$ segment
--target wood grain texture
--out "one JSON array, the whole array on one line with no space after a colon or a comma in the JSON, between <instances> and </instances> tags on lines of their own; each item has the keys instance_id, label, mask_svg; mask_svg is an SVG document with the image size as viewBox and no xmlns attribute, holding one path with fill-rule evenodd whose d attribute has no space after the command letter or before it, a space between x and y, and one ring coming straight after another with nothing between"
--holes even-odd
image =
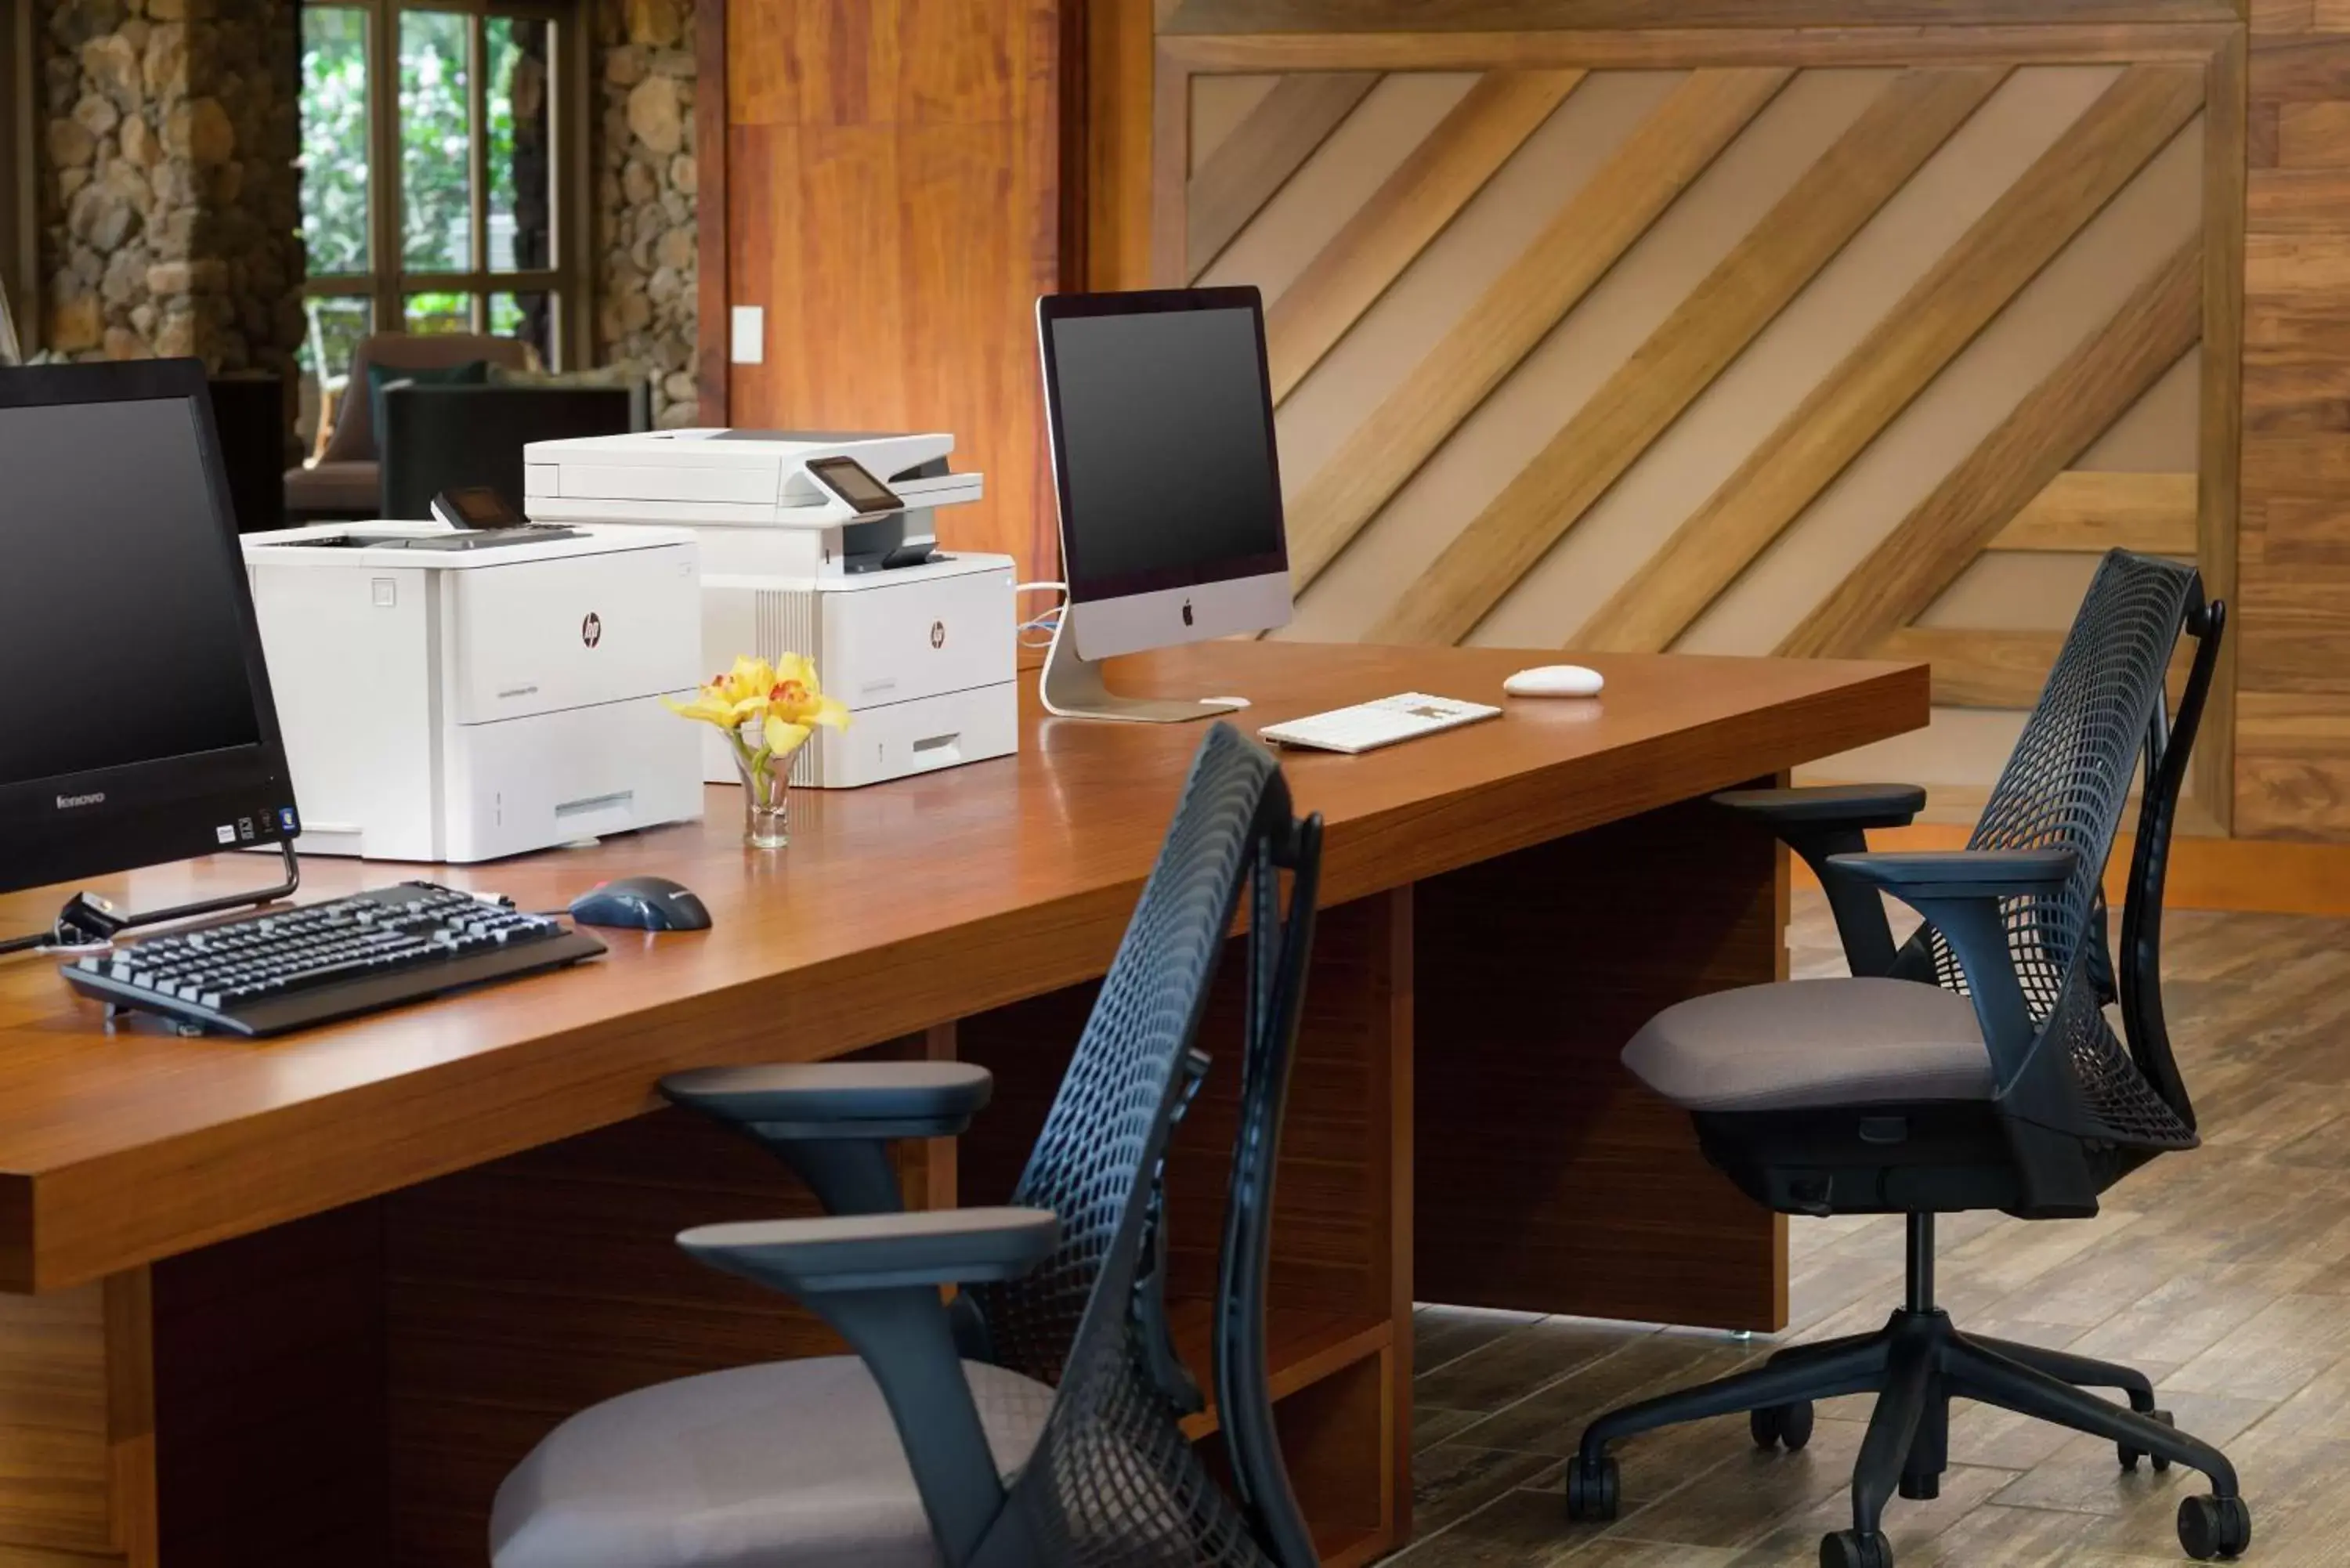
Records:
<instances>
[{"instance_id":1,"label":"wood grain texture","mask_svg":"<svg viewBox=\"0 0 2350 1568\"><path fill-rule=\"evenodd\" d=\"M1882 657L1927 662L1932 669L1932 700L1937 706L2015 710L2029 710L2037 701L2063 641L2062 633L2008 631L1911 626L1883 634L1874 645Z\"/></svg>"},{"instance_id":2,"label":"wood grain texture","mask_svg":"<svg viewBox=\"0 0 2350 1568\"><path fill-rule=\"evenodd\" d=\"M2200 69L2137 66L2128 70L1943 254L1867 336L1746 459L1733 475L1649 557L1576 634L1575 647L1633 651L1668 648L2000 311L2195 113L2205 94Z\"/></svg>"},{"instance_id":3,"label":"wood grain texture","mask_svg":"<svg viewBox=\"0 0 2350 1568\"><path fill-rule=\"evenodd\" d=\"M2350 692L2284 692L2262 691L2240 693L2236 789L2240 830L2249 834L2315 840L2350 839ZM2338 884L2350 889L2350 874ZM2334 912L2350 912L2349 904Z\"/></svg>"},{"instance_id":4,"label":"wood grain texture","mask_svg":"<svg viewBox=\"0 0 2350 1568\"><path fill-rule=\"evenodd\" d=\"M2242 317L2241 527L2237 556L2234 753L2230 772L2237 833L2282 840L2350 839L2336 804L2350 750L2350 734L2334 722L2350 633L2350 545L2340 499L2350 471L2338 444L2350 424L2339 383L2350 360L2350 213L2339 183L2350 162L2350 43L2338 5L2329 5L2324 16L2264 11L2252 19L2248 83L2250 124L2276 120L2273 156L2250 173Z\"/></svg>"},{"instance_id":5,"label":"wood grain texture","mask_svg":"<svg viewBox=\"0 0 2350 1568\"><path fill-rule=\"evenodd\" d=\"M1062 7L1053 0L980 6L877 0L729 0L726 304L764 306L767 318L765 362L731 368L730 420L750 428L947 430L957 437L956 465L985 473L986 495L945 521L951 545L1014 555L1027 577L1057 575L1033 325L1034 298L1062 286Z\"/></svg>"},{"instance_id":6,"label":"wood grain texture","mask_svg":"<svg viewBox=\"0 0 2350 1568\"><path fill-rule=\"evenodd\" d=\"M1084 286L1097 291L1149 287L1150 283L1150 140L1152 132L1153 6L1150 0L1087 0L1074 10L1083 17L1085 36L1084 157L1087 177L1082 199L1087 232Z\"/></svg>"},{"instance_id":7,"label":"wood grain texture","mask_svg":"<svg viewBox=\"0 0 2350 1568\"><path fill-rule=\"evenodd\" d=\"M30 1547L109 1555L119 1551L114 1503L115 1482L109 1449L109 1336L104 1284L91 1283L54 1296L0 1300L0 1557Z\"/></svg>"},{"instance_id":8,"label":"wood grain texture","mask_svg":"<svg viewBox=\"0 0 2350 1568\"><path fill-rule=\"evenodd\" d=\"M1868 646L1922 614L2018 514L2193 345L2201 329L2199 242L2190 242L2153 270L2119 306L2023 399L1781 643L1783 654L1814 655Z\"/></svg>"},{"instance_id":9,"label":"wood grain texture","mask_svg":"<svg viewBox=\"0 0 2350 1568\"><path fill-rule=\"evenodd\" d=\"M730 143L727 93L723 89L727 78L726 24L729 0L716 0L694 10L697 82L702 85L694 103L697 236L696 327L698 416L703 424L723 427L728 423L730 389L730 223L727 177Z\"/></svg>"},{"instance_id":10,"label":"wood grain texture","mask_svg":"<svg viewBox=\"0 0 2350 1568\"><path fill-rule=\"evenodd\" d=\"M1232 72L1372 69L1480 70L1492 68L1711 68L1796 65L1806 67L1976 65L2179 63L2200 68L2241 25L2222 22L2078 24L2043 21L1926 26L1848 25L1810 27L1671 26L1613 29L1160 35L1161 54L1186 70Z\"/></svg>"},{"instance_id":11,"label":"wood grain texture","mask_svg":"<svg viewBox=\"0 0 2350 1568\"><path fill-rule=\"evenodd\" d=\"M1785 1277L1775 1269L1784 1222L1744 1199L1699 1155L1687 1115L1643 1090L1617 1060L1625 1041L1660 1008L1692 995L1780 977L1782 851L1771 836L1690 802L1425 881L1416 888L1417 989L1423 1028L1443 1031L1444 1048L1429 1050L1418 1084L1418 1293L1423 1301L1771 1331L1786 1322ZM1555 964L1574 954L1571 981Z\"/></svg>"},{"instance_id":12,"label":"wood grain texture","mask_svg":"<svg viewBox=\"0 0 2350 1568\"><path fill-rule=\"evenodd\" d=\"M716 927L681 940L615 933L602 962L263 1044L178 1037L147 1023L107 1031L99 1009L72 998L45 961L0 964L0 1285L56 1289L503 1158L640 1114L660 1074L700 1064L834 1055L1101 975L1138 894L1201 732L1194 727L1045 723L1028 690L1019 755L862 791L803 794L787 856L745 858L733 789L714 788L707 823L645 833L581 851L434 872L452 884L506 890L525 908L557 908L598 879L644 871L694 886ZM1917 727L1926 717L1925 675L1916 669L1798 661L1637 658L1602 660L1610 697L1600 711L1528 702L1500 722L1364 760L1301 755L1284 764L1300 808L1327 818L1325 898L1336 904ZM1414 650L1265 642L1211 643L1116 664L1113 682L1144 695L1240 691L1258 726L1425 684L1477 698L1529 661L1523 650ZM251 883L251 867L234 856L97 886L137 908ZM308 867L305 894L325 898L397 877L397 867L321 861ZM0 929L27 929L56 909L64 888L0 898ZM919 877L922 898L892 894Z\"/></svg>"},{"instance_id":13,"label":"wood grain texture","mask_svg":"<svg viewBox=\"0 0 2350 1568\"><path fill-rule=\"evenodd\" d=\"M1195 280L1336 129L1379 80L1378 72L1334 72L1291 75L1281 79L1216 149L1188 182L1188 275Z\"/></svg>"},{"instance_id":14,"label":"wood grain texture","mask_svg":"<svg viewBox=\"0 0 2350 1568\"><path fill-rule=\"evenodd\" d=\"M1793 73L1783 68L1695 72L1636 129L1381 404L1359 424L1287 508L1292 576L1299 589L1311 583L1455 429L1777 93Z\"/></svg>"},{"instance_id":15,"label":"wood grain texture","mask_svg":"<svg viewBox=\"0 0 2350 1568\"><path fill-rule=\"evenodd\" d=\"M2350 693L2350 659L2344 658L2345 638L2350 638L2350 571L2317 566L2285 571L2262 570L2241 582L2237 605L2241 630L2238 670L2242 693Z\"/></svg>"},{"instance_id":16,"label":"wood grain texture","mask_svg":"<svg viewBox=\"0 0 2350 1568\"><path fill-rule=\"evenodd\" d=\"M2198 448L2198 560L2207 596L2231 603L2237 598L2244 409L2243 363L2244 270L2236 258L2242 253L2246 231L2249 92L2246 40L2239 35L2216 50L2206 70L2202 316ZM2224 833L2233 823L2239 639L2222 638L2204 719L2206 736L2193 754L2190 794Z\"/></svg>"},{"instance_id":17,"label":"wood grain texture","mask_svg":"<svg viewBox=\"0 0 2350 1568\"><path fill-rule=\"evenodd\" d=\"M1376 641L1448 644L1461 640L1569 530L2006 78L2005 70L1985 68L1907 72L1898 77L1447 548L1370 634Z\"/></svg>"},{"instance_id":18,"label":"wood grain texture","mask_svg":"<svg viewBox=\"0 0 2350 1568\"><path fill-rule=\"evenodd\" d=\"M2191 556L2197 555L2198 474L2073 471L2058 473L1993 536L1987 548L2002 551L2101 553L2117 547L2147 554Z\"/></svg>"},{"instance_id":19,"label":"wood grain texture","mask_svg":"<svg viewBox=\"0 0 2350 1568\"><path fill-rule=\"evenodd\" d=\"M1165 25L1169 32L1212 34L1317 34L1419 30L1486 31L1738 27L1814 28L1848 25L1862 17L1881 26L1919 26L2001 22L2045 23L2052 8L2039 0L1877 0L1862 7L1846 0L1468 0L1431 7L1419 0L1177 0ZM2061 16L2069 23L2234 23L2241 17L2230 0L2067 0Z\"/></svg>"},{"instance_id":20,"label":"wood grain texture","mask_svg":"<svg viewBox=\"0 0 2350 1568\"><path fill-rule=\"evenodd\" d=\"M1582 71L1493 71L1485 73L1266 310L1266 335L1274 400L1283 400L1583 78Z\"/></svg>"}]
</instances>

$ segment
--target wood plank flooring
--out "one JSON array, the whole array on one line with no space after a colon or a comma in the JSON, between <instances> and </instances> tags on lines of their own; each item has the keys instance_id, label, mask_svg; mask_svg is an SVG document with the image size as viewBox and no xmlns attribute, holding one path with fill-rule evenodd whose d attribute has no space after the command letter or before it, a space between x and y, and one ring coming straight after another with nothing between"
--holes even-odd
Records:
<instances>
[{"instance_id":1,"label":"wood plank flooring","mask_svg":"<svg viewBox=\"0 0 2350 1568\"><path fill-rule=\"evenodd\" d=\"M2138 1365L2185 1428L2223 1447L2239 1468L2256 1521L2250 1562L2270 1566L2350 1563L2350 921L2241 913L2172 913L2166 926L2166 1002L2206 1145L2155 1162L2109 1192L2096 1220L2029 1224L1991 1214L1945 1219L1939 1251L1942 1302L1964 1328ZM1846 1486L1868 1409L1864 1397L1828 1402L1804 1453L1763 1455L1736 1417L1658 1433L1623 1446L1622 1515L1608 1528L1568 1524L1560 1498L1562 1466L1590 1417L1625 1399L1717 1376L1787 1343L1877 1328L1899 1296L1903 1222L1896 1216L1793 1221L1792 1325L1775 1338L1424 1306L1417 1314L1416 1538L1395 1568L1796 1568L1816 1563L1820 1535L1850 1524ZM1894 1501L1886 1520L1900 1568L2126 1568L2182 1562L2172 1516L2193 1474L2121 1473L2110 1445L1974 1405L1959 1406L1950 1421L1951 1466L1936 1501ZM1820 897L1798 892L1790 940L1796 975L1845 971Z\"/></svg>"}]
</instances>

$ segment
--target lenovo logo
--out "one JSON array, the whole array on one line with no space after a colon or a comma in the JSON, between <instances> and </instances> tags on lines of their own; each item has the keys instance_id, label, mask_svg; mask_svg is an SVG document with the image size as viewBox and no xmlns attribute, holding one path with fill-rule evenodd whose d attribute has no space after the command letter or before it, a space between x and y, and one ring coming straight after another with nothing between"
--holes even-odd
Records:
<instances>
[{"instance_id":1,"label":"lenovo logo","mask_svg":"<svg viewBox=\"0 0 2350 1568\"><path fill-rule=\"evenodd\" d=\"M107 796L102 791L77 795L57 795L56 800L56 808L61 811L100 805L106 801Z\"/></svg>"}]
</instances>

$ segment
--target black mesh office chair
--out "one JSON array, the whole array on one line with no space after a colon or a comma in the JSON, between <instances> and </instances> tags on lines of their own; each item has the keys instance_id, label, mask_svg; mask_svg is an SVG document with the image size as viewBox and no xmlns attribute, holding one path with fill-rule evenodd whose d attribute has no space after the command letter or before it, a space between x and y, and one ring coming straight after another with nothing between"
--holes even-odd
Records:
<instances>
[{"instance_id":1,"label":"black mesh office chair","mask_svg":"<svg viewBox=\"0 0 2350 1568\"><path fill-rule=\"evenodd\" d=\"M1906 1213L1908 1223L1907 1301L1879 1333L1782 1349L1763 1367L1610 1412L1588 1427L1567 1475L1567 1511L1578 1521L1615 1517L1618 1478L1608 1443L1666 1425L1746 1411L1758 1444L1800 1449L1812 1433L1814 1400L1867 1390L1879 1395L1855 1468L1852 1528L1823 1542L1825 1568L1891 1568L1892 1551L1879 1527L1889 1497L1932 1498L1945 1466L1948 1404L1955 1397L1984 1402L2116 1441L2121 1465L2185 1463L2209 1477L2212 1490L2181 1501L2178 1536L2193 1557L2236 1556L2250 1543L2251 1516L2225 1456L2174 1428L2144 1375L2126 1367L1959 1332L1934 1304L1934 1215L1996 1209L2027 1219L2091 1216L2104 1189L2158 1154L2195 1146L2194 1114L2166 1033L2158 970L2165 861L2178 798L2223 632L2224 612L2189 567L2116 550L2107 556L1964 852L1866 854L1864 829L1908 824L1925 799L1910 785L1733 792L1721 805L1771 825L1821 875L1855 977L1743 988L1677 1004L1649 1023L1624 1052L1634 1075L1692 1115L1706 1156L1755 1200L1788 1214ZM2100 884L2137 764L2145 774L2116 985ZM2165 707L2165 675L2182 630L2199 644L2175 719ZM1928 922L1897 952L1879 890L1917 908ZM2126 1048L2103 1009L2118 1001ZM2126 1409L2085 1389L2123 1390Z\"/></svg>"},{"instance_id":2,"label":"black mesh office chair","mask_svg":"<svg viewBox=\"0 0 2350 1568\"><path fill-rule=\"evenodd\" d=\"M1139 1564L1305 1568L1316 1560L1277 1451L1266 1376L1263 1314L1274 1169L1313 925L1320 819L1293 820L1285 785L1271 756L1222 723L1201 745L1168 836L1009 1209L901 1213L887 1141L960 1133L989 1096L986 1072L966 1064L823 1064L713 1070L672 1078L671 1097L745 1129L803 1173L833 1217L690 1231L680 1243L704 1262L797 1296L843 1334L858 1354L740 1369L642 1389L577 1416L545 1440L501 1488L492 1528L494 1568L747 1568L747 1564L1066 1568ZM1253 882L1242 1102L1222 1259L1215 1382L1233 1490L1221 1489L1177 1423L1199 1401L1166 1339L1157 1216L1160 1161L1205 1063L1193 1044L1243 882ZM1286 917L1278 892L1282 870L1293 873ZM965 1287L950 1310L939 1293L949 1282Z\"/></svg>"}]
</instances>

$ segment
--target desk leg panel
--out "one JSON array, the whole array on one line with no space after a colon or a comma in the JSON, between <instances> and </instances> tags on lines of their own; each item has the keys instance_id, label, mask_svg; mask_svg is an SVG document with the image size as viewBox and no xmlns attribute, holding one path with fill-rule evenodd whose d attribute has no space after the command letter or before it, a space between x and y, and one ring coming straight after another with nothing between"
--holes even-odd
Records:
<instances>
[{"instance_id":1,"label":"desk leg panel","mask_svg":"<svg viewBox=\"0 0 2350 1568\"><path fill-rule=\"evenodd\" d=\"M1417 1294L1421 1301L1759 1330L1783 1327L1787 1311L1784 1220L1752 1204L1701 1158L1687 1117L1638 1085L1619 1064L1621 1047L1651 1014L1683 998L1783 976L1786 865L1774 839L1694 801L1500 857L1418 884L1415 916L1418 1014Z\"/></svg>"}]
</instances>

